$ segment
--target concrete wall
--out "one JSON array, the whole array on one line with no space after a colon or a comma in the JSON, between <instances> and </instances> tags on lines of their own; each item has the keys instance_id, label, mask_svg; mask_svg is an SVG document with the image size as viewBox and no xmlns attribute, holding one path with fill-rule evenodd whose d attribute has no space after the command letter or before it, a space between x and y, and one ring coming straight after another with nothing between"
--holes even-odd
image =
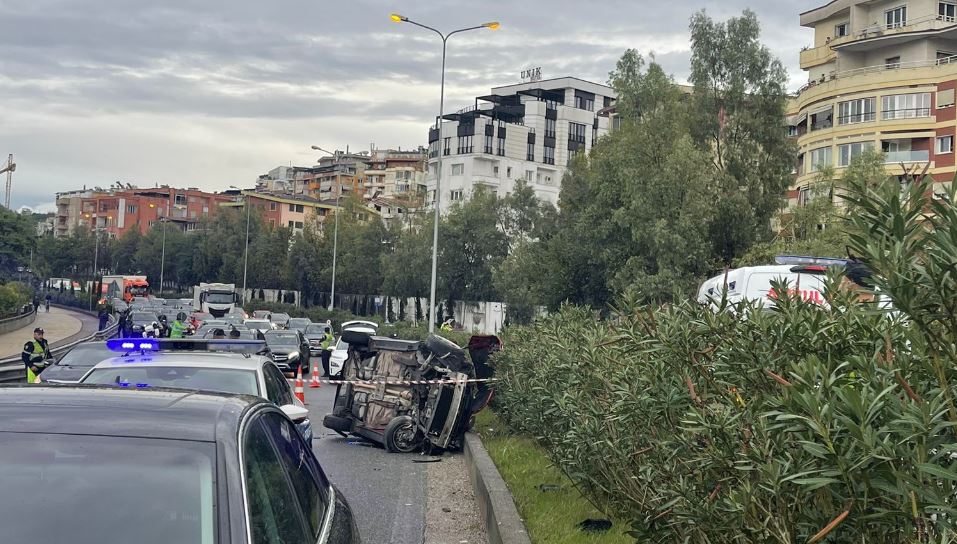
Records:
<instances>
[{"instance_id":1,"label":"concrete wall","mask_svg":"<svg viewBox=\"0 0 957 544\"><path fill-rule=\"evenodd\" d=\"M0 334L3 334L15 331L31 325L36 319L36 311L7 319L0 320Z\"/></svg>"}]
</instances>

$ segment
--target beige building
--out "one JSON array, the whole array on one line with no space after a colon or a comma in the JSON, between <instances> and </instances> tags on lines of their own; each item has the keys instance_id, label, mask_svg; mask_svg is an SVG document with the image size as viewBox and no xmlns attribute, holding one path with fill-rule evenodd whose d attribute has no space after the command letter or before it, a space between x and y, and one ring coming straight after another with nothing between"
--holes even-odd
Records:
<instances>
[{"instance_id":1,"label":"beige building","mask_svg":"<svg viewBox=\"0 0 957 544\"><path fill-rule=\"evenodd\" d=\"M795 184L788 195L791 205L800 205L810 195L810 187L823 167L830 166L839 175L854 157L871 148L884 151L888 171L900 175L905 168L929 166L929 171L938 183L950 182L954 177L955 91L957 84L957 1L921 0L836 0L800 15L800 24L815 31L814 45L801 52L800 65L808 74L808 82L789 103L788 131L798 141L799 153Z\"/></svg>"}]
</instances>

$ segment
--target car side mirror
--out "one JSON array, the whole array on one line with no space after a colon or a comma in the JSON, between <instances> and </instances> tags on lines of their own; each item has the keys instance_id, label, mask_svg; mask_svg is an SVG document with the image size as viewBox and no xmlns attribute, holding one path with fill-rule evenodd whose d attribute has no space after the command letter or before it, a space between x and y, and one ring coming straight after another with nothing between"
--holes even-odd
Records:
<instances>
[{"instance_id":1,"label":"car side mirror","mask_svg":"<svg viewBox=\"0 0 957 544\"><path fill-rule=\"evenodd\" d=\"M309 411L307 408L293 404L288 404L280 407L281 410L294 422L300 422L306 419L309 415Z\"/></svg>"}]
</instances>

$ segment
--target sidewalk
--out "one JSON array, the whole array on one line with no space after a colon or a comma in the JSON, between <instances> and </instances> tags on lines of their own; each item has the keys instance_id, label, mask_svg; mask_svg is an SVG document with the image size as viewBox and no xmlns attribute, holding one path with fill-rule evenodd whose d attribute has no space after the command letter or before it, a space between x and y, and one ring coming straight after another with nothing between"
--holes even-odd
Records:
<instances>
[{"instance_id":1,"label":"sidewalk","mask_svg":"<svg viewBox=\"0 0 957 544\"><path fill-rule=\"evenodd\" d=\"M93 323L93 330L96 330L97 322L95 317L80 314L57 308L51 307L48 314L41 308L34 323L15 331L0 336L0 359L18 355L22 352L24 344L32 339L32 330L38 326L44 329L46 338L51 346L58 341L77 335L83 329L86 321Z\"/></svg>"}]
</instances>

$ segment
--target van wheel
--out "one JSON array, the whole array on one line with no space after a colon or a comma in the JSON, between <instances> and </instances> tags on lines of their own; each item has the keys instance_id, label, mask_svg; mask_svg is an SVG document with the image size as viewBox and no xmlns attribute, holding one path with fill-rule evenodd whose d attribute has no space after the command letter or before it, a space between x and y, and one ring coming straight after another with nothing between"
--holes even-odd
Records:
<instances>
[{"instance_id":1,"label":"van wheel","mask_svg":"<svg viewBox=\"0 0 957 544\"><path fill-rule=\"evenodd\" d=\"M384 440L387 451L394 453L410 453L418 449L421 443L421 437L418 432L411 417L407 416L401 416L392 419L385 429L384 436Z\"/></svg>"}]
</instances>

